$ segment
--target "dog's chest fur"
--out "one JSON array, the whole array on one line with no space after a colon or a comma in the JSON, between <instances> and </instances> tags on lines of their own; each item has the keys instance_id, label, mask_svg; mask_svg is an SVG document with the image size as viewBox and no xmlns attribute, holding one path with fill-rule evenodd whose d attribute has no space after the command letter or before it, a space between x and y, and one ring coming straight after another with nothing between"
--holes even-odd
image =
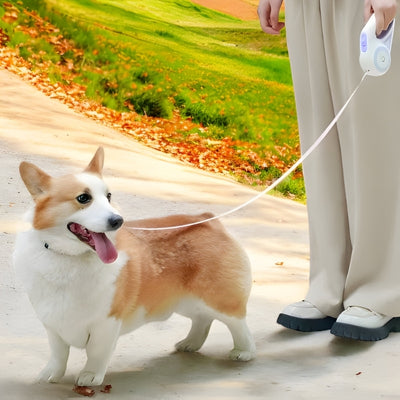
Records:
<instances>
[{"instance_id":1,"label":"dog's chest fur","mask_svg":"<svg viewBox=\"0 0 400 400\"><path fill-rule=\"evenodd\" d=\"M93 323L108 317L115 291L115 281L122 267L126 263L127 257L123 252L113 264L103 264L94 253L90 251L80 256L68 256L60 254L44 246L42 241L38 239L34 230L19 234L17 238L14 256L14 261L17 272L27 290L30 300L39 318L45 326L50 328L56 332L68 343L76 347L85 347L90 332L90 328Z\"/></svg>"}]
</instances>

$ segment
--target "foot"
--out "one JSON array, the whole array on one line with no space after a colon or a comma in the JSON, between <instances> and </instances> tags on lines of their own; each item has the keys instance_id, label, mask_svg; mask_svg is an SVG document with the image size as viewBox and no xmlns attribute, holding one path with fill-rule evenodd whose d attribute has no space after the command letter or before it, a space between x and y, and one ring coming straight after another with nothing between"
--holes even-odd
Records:
<instances>
[{"instance_id":1,"label":"foot","mask_svg":"<svg viewBox=\"0 0 400 400\"><path fill-rule=\"evenodd\" d=\"M186 338L186 339L183 340L175 344L175 347L177 351L182 352L195 352L199 350L202 345L204 341L201 341L201 343L196 342Z\"/></svg>"},{"instance_id":2,"label":"foot","mask_svg":"<svg viewBox=\"0 0 400 400\"><path fill-rule=\"evenodd\" d=\"M299 331L307 332L327 330L331 328L335 321L335 319L326 315L321 312L313 305L307 301L303 300L303 301L291 304L286 307L278 317L277 322L287 328Z\"/></svg>"},{"instance_id":3,"label":"foot","mask_svg":"<svg viewBox=\"0 0 400 400\"><path fill-rule=\"evenodd\" d=\"M47 365L40 373L38 377L38 381L41 382L58 383L64 375L65 373L66 367L64 364L60 365L54 361L50 361Z\"/></svg>"},{"instance_id":4,"label":"foot","mask_svg":"<svg viewBox=\"0 0 400 400\"><path fill-rule=\"evenodd\" d=\"M238 349L234 349L230 351L229 357L230 359L236 361L248 361L252 360L255 356L255 349L252 351L242 350Z\"/></svg>"},{"instance_id":5,"label":"foot","mask_svg":"<svg viewBox=\"0 0 400 400\"><path fill-rule=\"evenodd\" d=\"M79 386L97 386L102 384L104 379L105 373L103 372L96 372L98 373L86 371L83 370L79 375L78 380L77 378L76 384Z\"/></svg>"},{"instance_id":6,"label":"foot","mask_svg":"<svg viewBox=\"0 0 400 400\"><path fill-rule=\"evenodd\" d=\"M384 315L366 308L357 306L350 306L338 316L336 323L332 326L331 333L337 336L352 339L366 341L374 341L381 340L387 337L390 332L395 332L400 331L400 317L393 318L393 317Z\"/></svg>"}]
</instances>

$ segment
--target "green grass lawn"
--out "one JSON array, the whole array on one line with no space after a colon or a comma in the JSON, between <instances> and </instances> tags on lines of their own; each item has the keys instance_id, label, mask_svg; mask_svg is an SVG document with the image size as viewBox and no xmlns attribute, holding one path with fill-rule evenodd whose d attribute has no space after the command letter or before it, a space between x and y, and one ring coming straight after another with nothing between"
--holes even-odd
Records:
<instances>
[{"instance_id":1,"label":"green grass lawn","mask_svg":"<svg viewBox=\"0 0 400 400\"><path fill-rule=\"evenodd\" d=\"M10 24L0 20L0 26L11 38L11 44L19 48L20 54L30 60L35 59L42 63L51 60L53 66L70 63L74 81L86 86L86 95L111 108L123 111L131 109L150 116L169 118L174 109L209 128L201 134L216 138L229 137L256 144L259 154L274 153L288 167L298 157L298 135L293 92L285 36L267 36L261 30L257 21L243 21L183 0L10 0L17 8L23 6L36 11L58 27L63 36L71 40L79 51L68 51L61 56L47 43L27 36L15 29L20 21ZM303 179L289 179L283 192L289 192L300 198L304 197ZM274 166L259 166L259 178L266 181L282 172ZM52 80L69 80L57 68L49 67Z\"/></svg>"}]
</instances>

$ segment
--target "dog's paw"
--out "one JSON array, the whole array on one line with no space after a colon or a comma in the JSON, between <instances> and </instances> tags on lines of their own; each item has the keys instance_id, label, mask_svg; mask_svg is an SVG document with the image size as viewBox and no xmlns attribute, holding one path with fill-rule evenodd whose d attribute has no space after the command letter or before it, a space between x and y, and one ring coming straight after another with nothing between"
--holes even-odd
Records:
<instances>
[{"instance_id":1,"label":"dog's paw","mask_svg":"<svg viewBox=\"0 0 400 400\"><path fill-rule=\"evenodd\" d=\"M57 383L58 383L64 375L65 373L65 368L63 367L57 366L50 362L49 363L40 373L37 379L39 383L40 382Z\"/></svg>"},{"instance_id":2,"label":"dog's paw","mask_svg":"<svg viewBox=\"0 0 400 400\"><path fill-rule=\"evenodd\" d=\"M175 344L175 347L177 351L182 352L196 352L202 346L192 340L188 340L187 338Z\"/></svg>"},{"instance_id":3,"label":"dog's paw","mask_svg":"<svg viewBox=\"0 0 400 400\"><path fill-rule=\"evenodd\" d=\"M76 383L79 386L96 386L101 385L104 379L104 373L98 373L87 371L81 371L77 380Z\"/></svg>"},{"instance_id":4,"label":"dog's paw","mask_svg":"<svg viewBox=\"0 0 400 400\"><path fill-rule=\"evenodd\" d=\"M255 356L255 354L253 351L249 351L237 349L234 349L230 352L229 357L230 359L236 361L248 361L252 360Z\"/></svg>"}]
</instances>

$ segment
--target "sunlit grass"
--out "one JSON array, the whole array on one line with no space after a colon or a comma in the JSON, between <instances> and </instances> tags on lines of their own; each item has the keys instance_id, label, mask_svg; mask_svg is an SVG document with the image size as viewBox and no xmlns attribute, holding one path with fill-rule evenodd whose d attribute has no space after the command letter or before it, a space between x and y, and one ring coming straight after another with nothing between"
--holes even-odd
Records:
<instances>
[{"instance_id":1,"label":"sunlit grass","mask_svg":"<svg viewBox=\"0 0 400 400\"><path fill-rule=\"evenodd\" d=\"M261 155L265 152L274 153L286 167L293 162L298 152L297 124L289 64L284 36L267 36L261 32L257 21L243 21L205 8L186 0L69 0L11 0L17 7L24 6L38 11L41 16L46 16L79 51L75 52L70 51L60 56L47 44L21 34L16 28L18 21L12 26L0 21L0 25L9 33L12 45L19 48L20 54L31 61L38 62L52 61L52 79L70 79L85 86L87 96L108 107L123 111L135 110L140 113L166 118L171 117L173 109L179 109L183 116L187 116L209 128L206 134L219 138L226 136L258 144L257 150ZM261 181L270 179L277 174L274 166L260 167ZM57 70L57 66L70 63L73 67L68 78ZM291 184L292 189L298 197L304 194L304 188ZM21 12L21 18L26 18Z\"/></svg>"}]
</instances>

